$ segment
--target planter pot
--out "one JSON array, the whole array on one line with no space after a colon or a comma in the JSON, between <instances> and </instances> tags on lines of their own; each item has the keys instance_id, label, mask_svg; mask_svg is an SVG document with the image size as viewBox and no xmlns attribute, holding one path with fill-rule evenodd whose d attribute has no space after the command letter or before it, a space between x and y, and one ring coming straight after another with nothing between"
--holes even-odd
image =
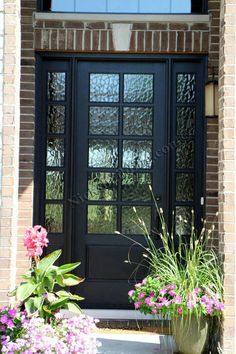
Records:
<instances>
[{"instance_id":1,"label":"planter pot","mask_svg":"<svg viewBox=\"0 0 236 354\"><path fill-rule=\"evenodd\" d=\"M197 319L193 315L190 317L185 317L179 316L172 318L172 333L179 351L182 354L202 354L206 343L208 338L208 331L209 325L207 317L201 317Z\"/></svg>"}]
</instances>

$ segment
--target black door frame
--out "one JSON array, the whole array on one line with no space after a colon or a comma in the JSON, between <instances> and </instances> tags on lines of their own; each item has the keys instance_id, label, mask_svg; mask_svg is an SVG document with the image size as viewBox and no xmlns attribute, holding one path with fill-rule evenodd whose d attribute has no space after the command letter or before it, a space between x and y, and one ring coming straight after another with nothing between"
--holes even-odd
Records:
<instances>
[{"instance_id":1,"label":"black door frame","mask_svg":"<svg viewBox=\"0 0 236 354\"><path fill-rule=\"evenodd\" d=\"M171 74L173 63L197 63L201 64L202 70L201 79L202 87L207 80L207 56L179 55L159 55L129 54L125 55L121 54L70 54L45 52L36 54L36 108L35 131L35 154L34 177L34 207L33 218L34 224L39 224L43 222L42 204L45 187L42 183L44 172L41 161L43 155L45 162L45 153L43 147L42 140L45 140L45 136L46 128L44 123L42 127L42 110L43 92L42 85L43 79L41 75L41 71L44 61L52 62L54 63L63 61L68 63L68 78L75 77L76 71L77 61L104 61L102 62L111 61L130 62L134 61L145 62L163 62L167 63L168 69L168 87L170 91L171 83ZM201 134L203 139L199 153L201 157L198 160L198 166L194 166L198 171L199 180L202 182L200 187L198 183L198 196L205 197L205 184L206 158L205 154L206 148L206 123L204 117L204 113L202 110L202 130ZM65 234L62 242L59 246L65 247L64 252L64 257L63 261L70 260L72 247L71 223L72 215L70 208L66 208L65 220L66 222L64 230ZM168 93L169 101L167 104L168 128L168 141L170 141L171 131L170 120L172 105L170 92ZM67 140L71 147L73 144L73 130L75 122L73 117L67 129ZM72 188L68 189L68 185L72 186L71 179L72 176L67 176L66 197L65 203L73 199ZM72 81L69 94L69 102L75 102L76 94L76 84ZM71 153L68 157L66 168L69 172L74 157ZM75 105L69 104L69 116L75 117ZM169 195L167 209L171 219L170 201L173 196ZM205 205L201 207L201 214L205 216ZM201 106L204 107L204 98L202 93Z\"/></svg>"}]
</instances>

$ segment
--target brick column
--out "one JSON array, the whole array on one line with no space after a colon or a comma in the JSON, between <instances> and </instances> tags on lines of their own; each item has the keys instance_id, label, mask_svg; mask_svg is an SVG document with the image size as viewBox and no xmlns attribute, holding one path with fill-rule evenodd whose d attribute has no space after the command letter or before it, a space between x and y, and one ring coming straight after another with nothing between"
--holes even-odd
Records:
<instances>
[{"instance_id":1,"label":"brick column","mask_svg":"<svg viewBox=\"0 0 236 354\"><path fill-rule=\"evenodd\" d=\"M235 263L236 237L236 167L235 161L236 157L236 147L235 143L236 133L236 103L235 99L236 52L236 4L235 0L221 0L220 54L219 69L219 166L219 213L220 251L223 257L224 263L225 279L224 283L226 308L225 313L222 342L224 353L236 353L236 287L235 289L236 279Z\"/></svg>"},{"instance_id":2,"label":"brick column","mask_svg":"<svg viewBox=\"0 0 236 354\"><path fill-rule=\"evenodd\" d=\"M0 81L0 106L2 96L2 130L2 154L0 150L2 157L2 175L1 182L0 227L0 305L8 302L7 291L15 286L16 272L17 220L18 214L18 190L19 148L19 128L20 106L19 94L20 92L20 47L21 43L20 34L20 5L18 0L0 0L0 31L3 30L4 38L3 49L1 52L1 31L0 34L0 52L3 56L2 61L0 55L0 65L3 64L3 67L0 66L0 71L3 82Z\"/></svg>"}]
</instances>

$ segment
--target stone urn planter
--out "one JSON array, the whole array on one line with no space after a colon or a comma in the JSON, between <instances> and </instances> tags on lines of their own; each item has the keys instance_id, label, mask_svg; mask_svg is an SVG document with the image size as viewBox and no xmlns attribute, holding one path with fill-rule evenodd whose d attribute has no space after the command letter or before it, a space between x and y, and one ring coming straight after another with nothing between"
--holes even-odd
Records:
<instances>
[{"instance_id":1,"label":"stone urn planter","mask_svg":"<svg viewBox=\"0 0 236 354\"><path fill-rule=\"evenodd\" d=\"M197 319L193 314L191 317L177 316L172 319L172 333L176 343L179 353L184 354L202 354L208 338L208 334L209 326L208 318L205 316Z\"/></svg>"}]
</instances>

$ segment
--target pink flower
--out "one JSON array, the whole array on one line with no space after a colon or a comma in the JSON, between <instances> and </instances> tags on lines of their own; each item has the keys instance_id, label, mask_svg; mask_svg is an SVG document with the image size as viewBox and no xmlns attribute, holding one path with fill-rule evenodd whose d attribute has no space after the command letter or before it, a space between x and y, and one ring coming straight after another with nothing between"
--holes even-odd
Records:
<instances>
[{"instance_id":1,"label":"pink flower","mask_svg":"<svg viewBox=\"0 0 236 354\"><path fill-rule=\"evenodd\" d=\"M164 295L167 293L167 288L164 288L160 290L159 293L159 294L163 296Z\"/></svg>"},{"instance_id":2,"label":"pink flower","mask_svg":"<svg viewBox=\"0 0 236 354\"><path fill-rule=\"evenodd\" d=\"M16 310L15 309L11 309L10 311L9 309L9 316L12 318L14 318L16 314Z\"/></svg>"},{"instance_id":3,"label":"pink flower","mask_svg":"<svg viewBox=\"0 0 236 354\"><path fill-rule=\"evenodd\" d=\"M138 288L142 286L142 283L137 283L136 285L135 283L135 288Z\"/></svg>"},{"instance_id":4,"label":"pink flower","mask_svg":"<svg viewBox=\"0 0 236 354\"><path fill-rule=\"evenodd\" d=\"M154 291L152 291L149 295L150 297L154 297L155 295Z\"/></svg>"},{"instance_id":5,"label":"pink flower","mask_svg":"<svg viewBox=\"0 0 236 354\"><path fill-rule=\"evenodd\" d=\"M4 315L0 317L0 321L2 324L6 324L8 320L8 317L5 315Z\"/></svg>"},{"instance_id":6,"label":"pink flower","mask_svg":"<svg viewBox=\"0 0 236 354\"><path fill-rule=\"evenodd\" d=\"M140 299L144 297L145 295L146 294L142 291L141 291L138 296L139 299L140 297Z\"/></svg>"},{"instance_id":7,"label":"pink flower","mask_svg":"<svg viewBox=\"0 0 236 354\"><path fill-rule=\"evenodd\" d=\"M49 241L47 237L47 233L46 229L39 225L35 225L34 227L30 228L27 229L24 236L24 245L27 249L28 255L30 257L36 257L41 256L43 251L43 247L47 247L47 245Z\"/></svg>"},{"instance_id":8,"label":"pink flower","mask_svg":"<svg viewBox=\"0 0 236 354\"><path fill-rule=\"evenodd\" d=\"M157 303L157 308L160 309L165 305L162 303Z\"/></svg>"},{"instance_id":9,"label":"pink flower","mask_svg":"<svg viewBox=\"0 0 236 354\"><path fill-rule=\"evenodd\" d=\"M156 314L157 313L157 309L155 308L153 308L152 311L152 313Z\"/></svg>"},{"instance_id":10,"label":"pink flower","mask_svg":"<svg viewBox=\"0 0 236 354\"><path fill-rule=\"evenodd\" d=\"M175 297L176 295L175 291L174 290L170 290L169 292L170 296Z\"/></svg>"},{"instance_id":11,"label":"pink flower","mask_svg":"<svg viewBox=\"0 0 236 354\"><path fill-rule=\"evenodd\" d=\"M182 308L178 308L177 311L180 315L182 312Z\"/></svg>"},{"instance_id":12,"label":"pink flower","mask_svg":"<svg viewBox=\"0 0 236 354\"><path fill-rule=\"evenodd\" d=\"M202 291L201 288L196 288L193 290L195 294L198 294Z\"/></svg>"},{"instance_id":13,"label":"pink flower","mask_svg":"<svg viewBox=\"0 0 236 354\"><path fill-rule=\"evenodd\" d=\"M178 295L174 297L174 303L176 304L180 304L182 300L181 296Z\"/></svg>"},{"instance_id":14,"label":"pink flower","mask_svg":"<svg viewBox=\"0 0 236 354\"><path fill-rule=\"evenodd\" d=\"M217 302L215 305L216 310L219 311L223 311L225 307L224 304L225 303Z\"/></svg>"},{"instance_id":15,"label":"pink flower","mask_svg":"<svg viewBox=\"0 0 236 354\"><path fill-rule=\"evenodd\" d=\"M152 300L152 298L148 297L145 299L145 304L149 305L150 306L155 306L155 304Z\"/></svg>"},{"instance_id":16,"label":"pink flower","mask_svg":"<svg viewBox=\"0 0 236 354\"><path fill-rule=\"evenodd\" d=\"M14 325L12 321L12 320L9 319L7 322L7 327L11 329L15 326Z\"/></svg>"},{"instance_id":17,"label":"pink flower","mask_svg":"<svg viewBox=\"0 0 236 354\"><path fill-rule=\"evenodd\" d=\"M187 304L188 309L193 309L195 307L195 303L191 301L188 301Z\"/></svg>"},{"instance_id":18,"label":"pink flower","mask_svg":"<svg viewBox=\"0 0 236 354\"><path fill-rule=\"evenodd\" d=\"M206 310L207 308L207 313L211 315L213 311L212 306L208 305L207 304Z\"/></svg>"},{"instance_id":19,"label":"pink flower","mask_svg":"<svg viewBox=\"0 0 236 354\"><path fill-rule=\"evenodd\" d=\"M131 297L134 293L135 291L134 290L130 290L128 293L128 297L129 295Z\"/></svg>"},{"instance_id":20,"label":"pink flower","mask_svg":"<svg viewBox=\"0 0 236 354\"><path fill-rule=\"evenodd\" d=\"M175 290L176 289L176 285L174 284L170 284L168 287L169 290Z\"/></svg>"},{"instance_id":21,"label":"pink flower","mask_svg":"<svg viewBox=\"0 0 236 354\"><path fill-rule=\"evenodd\" d=\"M134 303L134 305L135 309L139 309L142 303L141 301L138 301Z\"/></svg>"}]
</instances>

